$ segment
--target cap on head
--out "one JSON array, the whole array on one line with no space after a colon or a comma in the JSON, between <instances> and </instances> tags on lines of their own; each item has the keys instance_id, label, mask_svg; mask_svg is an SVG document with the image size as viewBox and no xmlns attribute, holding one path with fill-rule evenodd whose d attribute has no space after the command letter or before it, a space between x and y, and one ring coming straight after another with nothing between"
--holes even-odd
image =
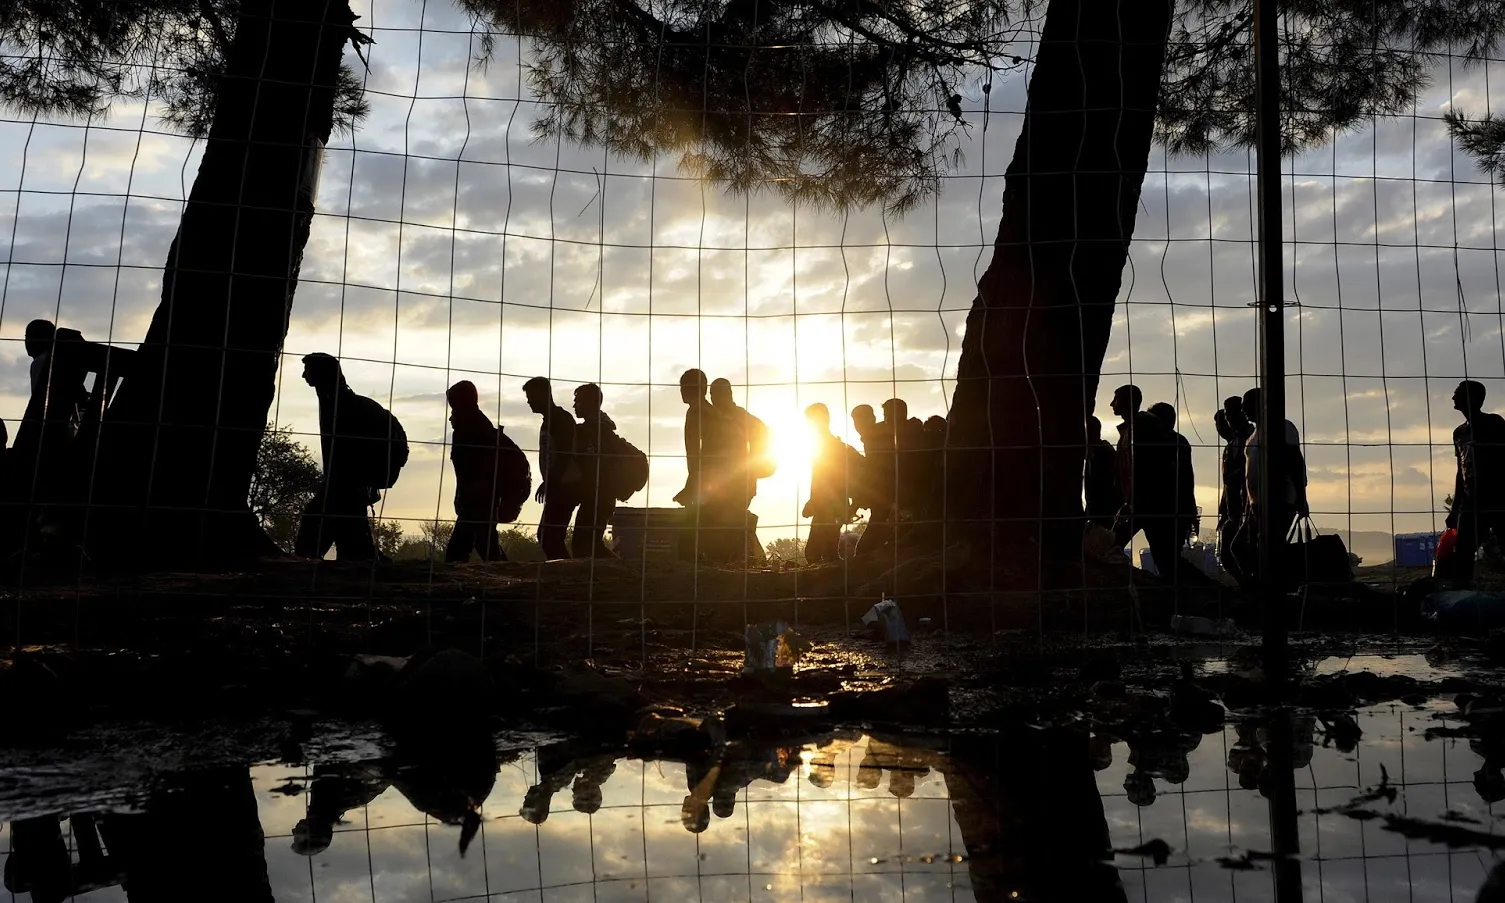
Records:
<instances>
[{"instance_id":1,"label":"cap on head","mask_svg":"<svg viewBox=\"0 0 1505 903\"><path fill-rule=\"evenodd\" d=\"M479 400L478 391L475 385L469 380L461 380L448 389L446 395L448 403L454 408L469 408L478 406Z\"/></svg>"}]
</instances>

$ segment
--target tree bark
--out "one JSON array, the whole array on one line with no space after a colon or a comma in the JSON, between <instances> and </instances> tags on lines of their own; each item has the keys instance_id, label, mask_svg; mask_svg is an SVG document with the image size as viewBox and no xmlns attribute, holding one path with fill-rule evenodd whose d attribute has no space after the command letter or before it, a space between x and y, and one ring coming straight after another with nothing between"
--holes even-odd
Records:
<instances>
[{"instance_id":1,"label":"tree bark","mask_svg":"<svg viewBox=\"0 0 1505 903\"><path fill-rule=\"evenodd\" d=\"M1025 118L1006 177L1002 218L992 257L967 320L949 423L947 515L953 533L977 550L1037 541L1051 555L1069 559L1078 555L1084 522L1081 498L1086 416L1091 415L1148 160L1172 10L1169 0L1051 0L1030 83Z\"/></svg>"},{"instance_id":2,"label":"tree bark","mask_svg":"<svg viewBox=\"0 0 1505 903\"><path fill-rule=\"evenodd\" d=\"M304 247L309 235L323 148L332 131L336 83L354 18L347 0L247 0L242 5L203 158L165 266L162 299L152 321L134 372L125 379L105 418L94 498L131 517L126 531L108 516L94 517L96 539L136 557L142 550L118 545L123 535L157 536L153 549L184 563L211 563L262 552L267 547L248 506L248 492L260 439L266 425Z\"/></svg>"}]
</instances>

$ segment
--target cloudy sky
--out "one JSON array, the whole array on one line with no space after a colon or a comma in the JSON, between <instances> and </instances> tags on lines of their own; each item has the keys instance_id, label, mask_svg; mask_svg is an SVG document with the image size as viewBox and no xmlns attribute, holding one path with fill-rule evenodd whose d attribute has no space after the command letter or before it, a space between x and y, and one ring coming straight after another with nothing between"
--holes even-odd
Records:
<instances>
[{"instance_id":1,"label":"cloudy sky","mask_svg":"<svg viewBox=\"0 0 1505 903\"><path fill-rule=\"evenodd\" d=\"M919 417L945 412L964 317L996 231L1004 173L1019 126L1028 70L983 93L969 89L964 161L934 202L897 221L870 210L834 216L681 178L671 158L647 163L533 138L541 107L530 100L520 65L527 48L504 38L490 67L467 66L477 47L466 19L446 4L380 0L355 6L375 39L366 80L373 113L357 134L330 146L287 345L274 419L304 433L316 430L316 399L298 377L300 356L315 350L340 354L356 390L390 403L415 443L413 459L383 508L384 517L418 520L451 515L443 389L460 377L475 381L486 406L524 447L536 446L536 425L519 388L532 375L552 376L561 403L580 382L599 381L622 434L655 456L650 487L631 504L667 507L683 482L677 376L691 365L734 382L739 400L786 438L787 460L754 501L768 539L790 531L802 502L801 408L819 400L838 412L899 394ZM1430 530L1452 481L1450 390L1467 373L1505 400L1505 341L1499 297L1497 190L1451 147L1439 118L1452 102L1474 115L1487 111L1502 70L1441 62L1412 115L1380 122L1286 163L1287 297L1302 304L1288 319L1291 412L1306 441L1319 522L1361 530ZM130 344L142 338L159 293L162 266L201 148L164 131L153 108L121 104L95 123L0 120L0 416L13 423L24 407L26 369L19 340L28 319L47 315L94 338ZM1222 397L1252 386L1255 364L1252 157L1244 152L1172 158L1153 152L1098 406L1104 417L1113 385L1133 378L1150 399L1177 402L1184 432L1197 447L1198 497L1206 511L1217 506L1217 440L1210 415Z\"/></svg>"}]
</instances>

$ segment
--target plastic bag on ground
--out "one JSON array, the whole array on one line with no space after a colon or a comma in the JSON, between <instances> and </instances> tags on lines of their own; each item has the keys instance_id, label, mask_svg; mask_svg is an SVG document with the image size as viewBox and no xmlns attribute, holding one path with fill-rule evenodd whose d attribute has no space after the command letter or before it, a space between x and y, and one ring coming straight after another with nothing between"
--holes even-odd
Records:
<instances>
[{"instance_id":1,"label":"plastic bag on ground","mask_svg":"<svg viewBox=\"0 0 1505 903\"><path fill-rule=\"evenodd\" d=\"M894 643L908 643L910 638L902 613L896 602L885 597L862 616L861 621L870 628L880 631L887 642Z\"/></svg>"}]
</instances>

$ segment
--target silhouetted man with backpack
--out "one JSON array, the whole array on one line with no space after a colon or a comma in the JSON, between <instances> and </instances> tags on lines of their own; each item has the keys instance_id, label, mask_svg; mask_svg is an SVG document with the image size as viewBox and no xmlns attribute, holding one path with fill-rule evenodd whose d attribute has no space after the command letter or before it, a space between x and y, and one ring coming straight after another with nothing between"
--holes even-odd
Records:
<instances>
[{"instance_id":1,"label":"silhouetted man with backpack","mask_svg":"<svg viewBox=\"0 0 1505 903\"><path fill-rule=\"evenodd\" d=\"M1463 380L1453 394L1454 408L1466 418L1452 433L1457 463L1453 500L1445 525L1459 531L1455 550L1448 560L1448 576L1465 583L1472 578L1477 550L1492 529L1498 541L1505 542L1505 419L1498 414L1481 410L1486 392L1484 385L1474 380Z\"/></svg>"},{"instance_id":2,"label":"silhouetted man with backpack","mask_svg":"<svg viewBox=\"0 0 1505 903\"><path fill-rule=\"evenodd\" d=\"M549 379L535 376L523 385L530 411L542 415L539 438L540 483L535 498L544 505L538 530L539 541L546 560L556 560L570 557L565 538L574 509L580 502L582 472L575 458L576 423L570 413L553 401Z\"/></svg>"},{"instance_id":3,"label":"silhouetted man with backpack","mask_svg":"<svg viewBox=\"0 0 1505 903\"><path fill-rule=\"evenodd\" d=\"M722 417L728 466L717 503L720 514L717 519L728 533L726 541L733 563L744 564L750 552L754 558L760 557L762 547L756 538L757 518L749 510L752 499L756 496L758 480L772 475L775 470L769 430L762 420L735 403L730 381L719 377L709 387L711 406Z\"/></svg>"},{"instance_id":4,"label":"silhouetted man with backpack","mask_svg":"<svg viewBox=\"0 0 1505 903\"><path fill-rule=\"evenodd\" d=\"M407 437L396 417L373 399L355 393L347 384L337 357L316 352L304 357L304 379L318 394L323 477L320 486L306 506L295 541L295 553L301 557L322 559L333 544L340 560L375 560L377 556L367 510L380 498L380 490L392 487L408 457Z\"/></svg>"},{"instance_id":5,"label":"silhouetted man with backpack","mask_svg":"<svg viewBox=\"0 0 1505 903\"><path fill-rule=\"evenodd\" d=\"M603 395L601 388L593 383L579 386L574 393L574 411L581 421L577 427L576 454L582 473L580 502L571 543L571 550L575 558L616 559L616 555L604 544L604 532L615 509L617 480L621 456L616 444L616 425L602 409Z\"/></svg>"},{"instance_id":6,"label":"silhouetted man with backpack","mask_svg":"<svg viewBox=\"0 0 1505 903\"><path fill-rule=\"evenodd\" d=\"M445 550L445 562L465 562L474 550L483 561L506 561L497 532L498 523L515 521L531 489L531 473L526 456L504 430L495 426L479 407L477 388L469 381L459 381L447 391L454 437L450 455L456 479L455 504L456 524Z\"/></svg>"},{"instance_id":7,"label":"silhouetted man with backpack","mask_svg":"<svg viewBox=\"0 0 1505 903\"><path fill-rule=\"evenodd\" d=\"M841 526L851 521L853 489L857 472L860 468L861 456L830 431L830 414L825 404L815 403L806 408L805 414L814 442L809 498L802 511L802 516L811 518L810 532L805 549L806 560L813 563L838 561Z\"/></svg>"}]
</instances>

